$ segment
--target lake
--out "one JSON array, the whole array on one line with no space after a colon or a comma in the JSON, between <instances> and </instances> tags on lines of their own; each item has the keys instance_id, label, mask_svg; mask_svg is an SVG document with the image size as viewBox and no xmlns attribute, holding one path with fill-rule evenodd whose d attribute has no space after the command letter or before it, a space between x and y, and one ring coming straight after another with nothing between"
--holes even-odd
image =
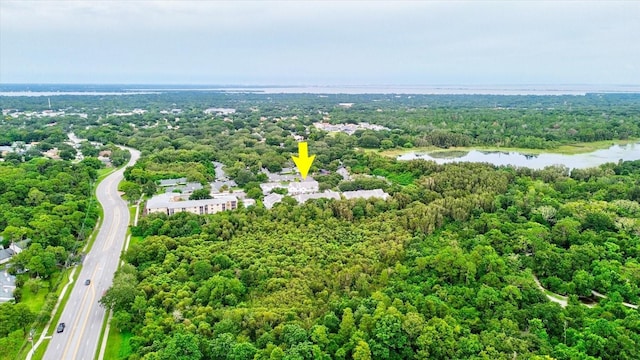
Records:
<instances>
[{"instance_id":1,"label":"lake","mask_svg":"<svg viewBox=\"0 0 640 360\"><path fill-rule=\"evenodd\" d=\"M614 145L606 149L597 150L589 153L575 154L569 155L552 153L532 154L511 151L507 152L493 151L472 150L467 152L463 151L439 151L427 153L413 152L406 153L397 157L398 160L408 160L419 159L432 160L439 164L458 162L479 162L490 163L494 165L506 165L536 169L543 169L544 167L556 165L564 165L570 169L595 167L608 162L617 162L620 160L640 160L640 142L623 145Z\"/></svg>"}]
</instances>

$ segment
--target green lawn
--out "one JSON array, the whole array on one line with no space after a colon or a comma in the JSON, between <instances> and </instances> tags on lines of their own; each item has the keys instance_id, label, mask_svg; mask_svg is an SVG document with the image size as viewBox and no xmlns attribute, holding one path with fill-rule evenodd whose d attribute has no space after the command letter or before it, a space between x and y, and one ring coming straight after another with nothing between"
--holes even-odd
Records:
<instances>
[{"instance_id":1,"label":"green lawn","mask_svg":"<svg viewBox=\"0 0 640 360\"><path fill-rule=\"evenodd\" d=\"M114 168L110 167L109 168L105 168L97 170L97 177L100 181L110 173L115 170Z\"/></svg>"},{"instance_id":2,"label":"green lawn","mask_svg":"<svg viewBox=\"0 0 640 360\"><path fill-rule=\"evenodd\" d=\"M124 332L122 333L113 327L111 327L108 336L108 341L107 346L105 352L104 359L122 359L128 357L131 353L131 347L129 341L132 336L131 332Z\"/></svg>"},{"instance_id":3,"label":"green lawn","mask_svg":"<svg viewBox=\"0 0 640 360\"><path fill-rule=\"evenodd\" d=\"M33 294L28 287L22 287L22 297L20 302L26 305L36 314L38 314L44 305L46 296L49 292L51 288L45 287L40 288L37 294ZM25 358L27 354L31 347L31 344L27 341L25 333L25 337L21 347L17 352L16 359L21 358ZM42 332L44 325L38 325L36 331L36 340Z\"/></svg>"},{"instance_id":4,"label":"green lawn","mask_svg":"<svg viewBox=\"0 0 640 360\"><path fill-rule=\"evenodd\" d=\"M140 236L131 236L129 246L130 247L135 244L139 243L143 238Z\"/></svg>"},{"instance_id":5,"label":"green lawn","mask_svg":"<svg viewBox=\"0 0 640 360\"><path fill-rule=\"evenodd\" d=\"M135 218L136 211L136 207L135 205L133 206L129 206L130 218L130 224L133 224L133 222Z\"/></svg>"},{"instance_id":6,"label":"green lawn","mask_svg":"<svg viewBox=\"0 0 640 360\"><path fill-rule=\"evenodd\" d=\"M49 288L41 287L37 294L33 294L28 287L22 287L22 297L20 302L28 306L31 311L37 314L41 309L44 304L46 296L49 292Z\"/></svg>"}]
</instances>

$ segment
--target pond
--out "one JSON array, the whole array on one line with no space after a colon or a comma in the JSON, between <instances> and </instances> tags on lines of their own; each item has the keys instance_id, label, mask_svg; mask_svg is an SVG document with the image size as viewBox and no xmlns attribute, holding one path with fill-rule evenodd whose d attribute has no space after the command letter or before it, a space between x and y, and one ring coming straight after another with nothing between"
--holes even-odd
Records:
<instances>
[{"instance_id":1,"label":"pond","mask_svg":"<svg viewBox=\"0 0 640 360\"><path fill-rule=\"evenodd\" d=\"M640 142L623 145L614 145L606 149L602 149L587 153L569 155L553 153L529 154L518 152L484 151L480 150L460 151L438 151L429 153L411 152L398 156L397 160L410 160L417 159L432 160L439 164L458 162L479 162L490 163L497 166L506 165L536 169L542 169L548 166L559 165L563 165L570 169L595 167L608 162L617 162L620 160L640 160Z\"/></svg>"}]
</instances>

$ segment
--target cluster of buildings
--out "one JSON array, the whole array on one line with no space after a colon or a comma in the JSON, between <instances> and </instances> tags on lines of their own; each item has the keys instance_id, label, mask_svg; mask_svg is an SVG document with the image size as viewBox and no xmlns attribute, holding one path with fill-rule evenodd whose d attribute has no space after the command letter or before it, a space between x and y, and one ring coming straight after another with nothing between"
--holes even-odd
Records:
<instances>
[{"instance_id":1,"label":"cluster of buildings","mask_svg":"<svg viewBox=\"0 0 640 360\"><path fill-rule=\"evenodd\" d=\"M321 130L329 132L343 132L349 135L353 134L358 130L372 130L377 131L384 130L388 130L390 129L380 125L371 124L365 122L361 122L357 124L332 124L325 122L317 122L313 124L315 128Z\"/></svg>"},{"instance_id":2,"label":"cluster of buildings","mask_svg":"<svg viewBox=\"0 0 640 360\"><path fill-rule=\"evenodd\" d=\"M280 189L286 190L286 194L302 204L309 200L316 199L332 199L339 200L343 198L348 199L354 199L361 198L365 199L374 198L379 198L385 200L390 196L381 189L339 192L330 190L320 191L319 183L310 176L303 180L299 180L299 176L294 174L294 169L290 168L283 168L279 174L270 173L267 169L261 171L266 174L269 181L260 185L262 191L264 196L263 201L265 208L270 209L276 204L283 200L285 191L276 191ZM342 176L343 180L348 181L353 179L346 168L341 167L337 169L336 173Z\"/></svg>"},{"instance_id":3,"label":"cluster of buildings","mask_svg":"<svg viewBox=\"0 0 640 360\"><path fill-rule=\"evenodd\" d=\"M133 109L133 110L126 112L117 112L109 114L108 116L127 116L142 115L148 112L148 110L140 109Z\"/></svg>"},{"instance_id":4,"label":"cluster of buildings","mask_svg":"<svg viewBox=\"0 0 640 360\"><path fill-rule=\"evenodd\" d=\"M40 142L23 143L25 142L17 141L8 146L6 145L0 146L0 158L4 158L9 153L23 154L29 150L37 146ZM69 141L64 142L75 149L75 161L80 161L85 158L80 149L81 143L89 140L77 138L73 132L67 134ZM45 157L55 160L60 160L60 150L56 147L55 147L48 150L39 152ZM98 159L107 166L111 166L110 157L111 151L101 151ZM103 146L101 143L95 142L89 142L92 146L99 148Z\"/></svg>"},{"instance_id":5,"label":"cluster of buildings","mask_svg":"<svg viewBox=\"0 0 640 360\"><path fill-rule=\"evenodd\" d=\"M162 110L158 113L165 115L170 115L168 114L177 115L182 113L182 109L176 108L174 108L170 110Z\"/></svg>"},{"instance_id":6,"label":"cluster of buildings","mask_svg":"<svg viewBox=\"0 0 640 360\"><path fill-rule=\"evenodd\" d=\"M184 195L177 195L170 193L164 193L153 197L146 202L145 213L149 214L154 213L164 213L170 215L181 212L187 212L199 215L212 214L222 211L238 209L238 198L234 195L217 195L210 199L192 200L185 199Z\"/></svg>"},{"instance_id":7,"label":"cluster of buildings","mask_svg":"<svg viewBox=\"0 0 640 360\"><path fill-rule=\"evenodd\" d=\"M16 287L16 280L15 276L9 274L6 267L0 271L0 303L7 302L14 299L13 293ZM7 263L11 258L13 256L19 253L27 247L30 241L29 239L28 239L17 242L12 242L8 248L3 250L0 245L0 265ZM0 235L0 244L3 239Z\"/></svg>"},{"instance_id":8,"label":"cluster of buildings","mask_svg":"<svg viewBox=\"0 0 640 360\"><path fill-rule=\"evenodd\" d=\"M204 113L208 115L222 115L224 116L234 114L237 110L233 108L208 108L204 110Z\"/></svg>"},{"instance_id":9,"label":"cluster of buildings","mask_svg":"<svg viewBox=\"0 0 640 360\"><path fill-rule=\"evenodd\" d=\"M145 214L160 213L170 215L180 212L188 212L200 215L209 214L238 208L240 202L246 206L255 205L255 200L247 197L243 190L230 190L238 185L227 177L222 168L224 164L213 162L216 169L216 180L211 183L210 199L194 200L189 200L189 196L195 191L203 188L200 183L190 182L185 178L161 180L159 186L165 189L164 193L153 197L146 202ZM259 185L264 196L263 201L265 208L270 209L288 195L301 204L313 199L361 199L378 198L385 200L390 196L381 189L338 192L330 190L320 191L319 183L310 176L301 181L292 168L284 168L280 173L272 173L265 169L261 171L267 175L268 181ZM346 168L341 167L337 172L346 180L352 180Z\"/></svg>"},{"instance_id":10,"label":"cluster of buildings","mask_svg":"<svg viewBox=\"0 0 640 360\"><path fill-rule=\"evenodd\" d=\"M163 194L157 195L148 200L145 209L145 214L160 213L170 215L180 212L188 212L199 215L212 214L221 211L238 209L239 200L246 206L255 205L255 200L246 197L245 191L239 190L230 190L237 186L235 182L226 176L221 162L213 162L216 172L216 179L211 184L211 199L189 200L189 196L195 191L203 188L200 183L190 182L185 178L161 180L159 185L166 190ZM340 192L331 190L320 191L320 184L309 175L304 181L300 179L293 168L284 168L278 173L273 173L266 169L261 169L269 181L259 185L264 197L262 202L266 209L270 209L282 200L287 194L301 204L313 199L364 199L377 198L385 200L390 196L381 189L349 191ZM352 180L348 170L341 166L336 172L346 181Z\"/></svg>"},{"instance_id":11,"label":"cluster of buildings","mask_svg":"<svg viewBox=\"0 0 640 360\"><path fill-rule=\"evenodd\" d=\"M179 212L188 212L199 215L208 214L212 214L217 212L236 209L238 206L238 194L222 193L215 191L211 199L189 200L190 195L195 191L203 188L202 184L195 182L188 182L186 178L179 178L177 179L168 179L160 181L159 186L164 189L165 193L151 197L147 202L145 208L145 213L149 214L154 213L164 213L168 215L172 215ZM241 195L245 195L242 191Z\"/></svg>"},{"instance_id":12,"label":"cluster of buildings","mask_svg":"<svg viewBox=\"0 0 640 360\"><path fill-rule=\"evenodd\" d=\"M323 192L313 192L290 194L292 198L301 204L309 200L320 199L330 199L339 200L343 197L346 199L362 199L377 198L385 200L390 196L381 189L375 189L373 190L363 190L339 192L330 190L326 190ZM263 203L266 209L270 209L282 200L285 196L277 193L271 193L263 198Z\"/></svg>"},{"instance_id":13,"label":"cluster of buildings","mask_svg":"<svg viewBox=\"0 0 640 360\"><path fill-rule=\"evenodd\" d=\"M88 114L86 113L70 112L68 113L63 110L56 111L51 109L42 111L20 111L16 109L2 109L2 116L9 116L13 118L18 118L22 117L31 118L51 118L63 116L77 116L84 119L88 119Z\"/></svg>"},{"instance_id":14,"label":"cluster of buildings","mask_svg":"<svg viewBox=\"0 0 640 360\"><path fill-rule=\"evenodd\" d=\"M38 142L27 143L16 141L18 142L14 142L9 146L6 145L0 146L0 158L6 157L8 153L16 153L21 155L26 153L29 150L36 147L38 144ZM55 160L60 160L59 152L58 148L54 147L46 151L41 151L42 156ZM78 155L75 156L77 160L82 160L81 156L79 159L78 159ZM0 159L1 162L4 159Z\"/></svg>"}]
</instances>

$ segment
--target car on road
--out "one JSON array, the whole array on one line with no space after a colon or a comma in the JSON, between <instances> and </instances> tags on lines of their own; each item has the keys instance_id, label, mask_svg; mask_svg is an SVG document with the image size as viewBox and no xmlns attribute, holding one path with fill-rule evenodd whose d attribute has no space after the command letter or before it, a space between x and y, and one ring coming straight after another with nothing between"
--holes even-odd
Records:
<instances>
[{"instance_id":1,"label":"car on road","mask_svg":"<svg viewBox=\"0 0 640 360\"><path fill-rule=\"evenodd\" d=\"M59 324L56 330L57 333L62 333L64 331L65 327L66 326L64 322Z\"/></svg>"},{"instance_id":2,"label":"car on road","mask_svg":"<svg viewBox=\"0 0 640 360\"><path fill-rule=\"evenodd\" d=\"M86 285L90 285L91 280L90 279L86 279L84 283Z\"/></svg>"}]
</instances>

